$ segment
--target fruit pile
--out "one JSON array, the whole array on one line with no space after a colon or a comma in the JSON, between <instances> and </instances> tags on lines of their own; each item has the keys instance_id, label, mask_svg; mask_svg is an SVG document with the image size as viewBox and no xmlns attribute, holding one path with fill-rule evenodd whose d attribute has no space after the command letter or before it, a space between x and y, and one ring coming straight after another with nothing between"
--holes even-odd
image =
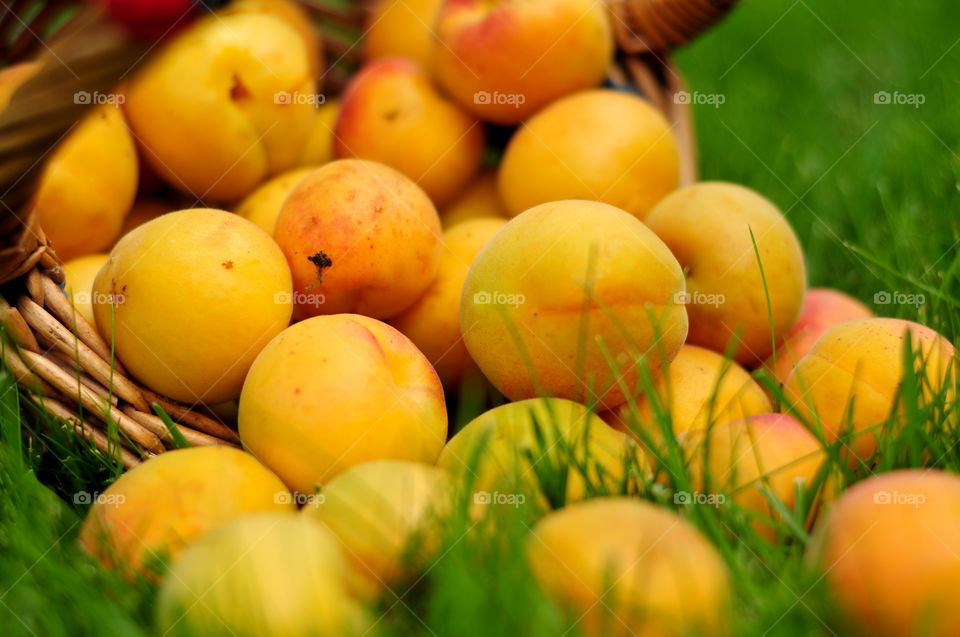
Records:
<instances>
[{"instance_id":1,"label":"fruit pile","mask_svg":"<svg viewBox=\"0 0 960 637\"><path fill-rule=\"evenodd\" d=\"M868 307L836 290L807 288L803 248L775 204L745 186L716 182L680 185L680 153L672 125L654 105L627 87L602 85L615 48L610 14L594 0L549 0L490 4L461 0L376 4L364 42L366 61L337 100L319 92L321 37L296 5L285 0L238 0L168 38L106 102L95 107L48 157L32 205L66 268L66 289L79 313L93 323L134 378L158 394L209 409L237 427L243 450L228 445L179 449L150 457L117 480L92 504L80 540L108 565L160 581L157 621L161 631L241 635L365 634L377 624L372 610L390 589L416 581L442 555L447 525L460 513L476 524L520 511L530 523L528 565L542 588L585 634L726 635L732 610L728 567L713 543L681 514L693 506L739 506L760 538L777 544L790 524L815 531L808 553L846 614L876 634L958 634L960 614L951 594L960 584L960 478L934 470L891 472L842 490L830 476L828 460L875 467L881 442L907 410L934 409L954 419L956 350L934 330L912 322L874 317ZM487 409L457 431L448 425L448 413L486 383ZM662 503L670 472L683 472L688 487ZM891 544L913 547L911 558L884 553ZM665 450L676 450L684 462L671 466Z\"/></svg>"}]
</instances>

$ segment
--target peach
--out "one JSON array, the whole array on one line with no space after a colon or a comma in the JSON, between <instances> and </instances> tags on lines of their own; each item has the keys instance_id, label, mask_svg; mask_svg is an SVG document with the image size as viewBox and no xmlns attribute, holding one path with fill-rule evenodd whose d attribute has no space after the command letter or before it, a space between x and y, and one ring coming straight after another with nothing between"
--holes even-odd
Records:
<instances>
[{"instance_id":1,"label":"peach","mask_svg":"<svg viewBox=\"0 0 960 637\"><path fill-rule=\"evenodd\" d=\"M863 303L839 291L826 288L814 288L807 291L801 312L796 324L776 350L776 366L772 356L765 361L764 368L781 384L785 383L796 363L808 353L818 338L831 327L842 322L862 318L870 318L874 314Z\"/></svg>"},{"instance_id":2,"label":"peach","mask_svg":"<svg viewBox=\"0 0 960 637\"><path fill-rule=\"evenodd\" d=\"M898 470L869 478L851 487L833 503L815 534L807 554L822 570L831 598L867 634L882 636L923 635L933 637L960 635L960 609L955 600L960 582L960 477L935 469Z\"/></svg>"},{"instance_id":3,"label":"peach","mask_svg":"<svg viewBox=\"0 0 960 637\"><path fill-rule=\"evenodd\" d=\"M51 153L41 172L31 204L44 231L61 259L68 260L107 249L119 235L123 221L134 201L138 180L138 164L134 142L121 111L113 104L102 104L88 113Z\"/></svg>"},{"instance_id":4,"label":"peach","mask_svg":"<svg viewBox=\"0 0 960 637\"><path fill-rule=\"evenodd\" d=\"M264 183L242 200L235 209L235 213L244 218L250 220L272 236L276 225L276 221L289 194L306 176L315 171L316 167L305 167L291 170L281 174Z\"/></svg>"},{"instance_id":5,"label":"peach","mask_svg":"<svg viewBox=\"0 0 960 637\"><path fill-rule=\"evenodd\" d=\"M797 485L810 490L814 485L826 456L818 440L801 423L787 415L766 413L705 429L690 430L677 438L687 458L696 490L702 493L708 490L723 494L739 506L763 516L750 518L750 523L760 536L772 542L777 539L777 528L770 523L782 520L781 515L763 491L767 491L790 511L795 510Z\"/></svg>"},{"instance_id":6,"label":"peach","mask_svg":"<svg viewBox=\"0 0 960 637\"><path fill-rule=\"evenodd\" d=\"M446 439L447 423L442 387L429 362L406 337L386 324L363 316L344 314L311 318L287 328L260 353L247 375L239 405L239 430L244 446L275 471L293 489L304 494L313 493L317 484L325 484L348 468L370 460L389 459L434 463Z\"/></svg>"},{"instance_id":7,"label":"peach","mask_svg":"<svg viewBox=\"0 0 960 637\"><path fill-rule=\"evenodd\" d=\"M879 427L891 414L905 373L903 359L906 335L910 333L912 349L924 359L915 362L915 370L923 382L922 399L927 399L946 388L950 393L956 364L954 347L934 330L914 322L887 318L868 318L842 322L826 331L794 368L784 387L786 398L792 408L813 427L820 427L827 443L849 435L843 446L857 458L865 461L875 451Z\"/></svg>"},{"instance_id":8,"label":"peach","mask_svg":"<svg viewBox=\"0 0 960 637\"><path fill-rule=\"evenodd\" d=\"M307 135L299 162L300 166L319 166L334 159L334 132L340 109L340 101L333 99L328 99L318 106L313 117L313 122Z\"/></svg>"},{"instance_id":9,"label":"peach","mask_svg":"<svg viewBox=\"0 0 960 637\"><path fill-rule=\"evenodd\" d=\"M283 255L268 235L251 222L223 210L192 209L165 214L133 230L117 243L94 282L94 313L98 328L107 340L113 342L117 356L134 376L154 391L189 404L200 402L215 403L238 397L246 374L258 352L289 324L292 310L290 273Z\"/></svg>"},{"instance_id":10,"label":"peach","mask_svg":"<svg viewBox=\"0 0 960 637\"><path fill-rule=\"evenodd\" d=\"M677 144L669 123L653 105L638 96L604 89L581 92L564 98L548 106L534 116L513 135L505 151L498 173L499 192L506 208L512 216L543 202L565 199L598 200L621 208L642 220L654 205L678 186L679 169Z\"/></svg>"},{"instance_id":11,"label":"peach","mask_svg":"<svg viewBox=\"0 0 960 637\"><path fill-rule=\"evenodd\" d=\"M295 167L314 118L315 84L312 74L313 66L307 45L296 29L285 19L269 14L242 11L204 18L186 28L147 60L132 79L127 94L126 109L132 129L145 149L144 157L167 182L184 192L206 200L231 201L245 196L266 178Z\"/></svg>"},{"instance_id":12,"label":"peach","mask_svg":"<svg viewBox=\"0 0 960 637\"><path fill-rule=\"evenodd\" d=\"M463 190L456 199L440 211L441 222L444 228L449 228L461 222L477 218L493 217L498 218L508 218L509 216L501 202L496 184L496 172L487 172L482 174Z\"/></svg>"},{"instance_id":13,"label":"peach","mask_svg":"<svg viewBox=\"0 0 960 637\"><path fill-rule=\"evenodd\" d=\"M635 635L663 637L686 635L727 635L730 600L730 581L726 567L718 552L696 528L675 513L641 500L619 497L598 499L569 506L545 517L534 526L527 544L528 558L534 574L542 589L568 612L579 632L590 637L602 635Z\"/></svg>"},{"instance_id":14,"label":"peach","mask_svg":"<svg viewBox=\"0 0 960 637\"><path fill-rule=\"evenodd\" d=\"M443 384L448 387L454 387L465 372L476 367L461 338L459 317L461 296L468 269L478 253L505 223L505 219L479 218L461 223L443 233L443 251L437 276L424 293L414 304L390 320L391 324L412 340L434 366Z\"/></svg>"},{"instance_id":15,"label":"peach","mask_svg":"<svg viewBox=\"0 0 960 637\"><path fill-rule=\"evenodd\" d=\"M461 302L460 326L467 349L492 384L512 401L544 394L612 408L626 401L625 389L632 391L639 377L638 365L647 363L653 371L674 357L686 338L687 319L684 307L673 302L676 295L685 291L682 269L665 245L642 223L624 211L600 202L560 201L540 205L509 221L476 257L468 273Z\"/></svg>"},{"instance_id":16,"label":"peach","mask_svg":"<svg viewBox=\"0 0 960 637\"><path fill-rule=\"evenodd\" d=\"M173 450L154 457L125 473L102 493L97 495L83 523L79 536L81 543L106 563L122 569L130 567L142 571L155 567L157 560L177 557L190 541L221 523L246 513L295 511L291 494L279 479L252 456L237 449L211 446Z\"/></svg>"},{"instance_id":17,"label":"peach","mask_svg":"<svg viewBox=\"0 0 960 637\"><path fill-rule=\"evenodd\" d=\"M704 428L771 411L772 404L760 385L743 368L713 351L691 345L684 345L668 367L666 375L656 379L652 388L655 400L645 392L636 398L636 414L627 402L612 412L603 415L618 430L629 432L635 427L641 427L654 440L662 440L662 430L656 416L657 406L670 414L672 431L675 436L692 429Z\"/></svg>"},{"instance_id":18,"label":"peach","mask_svg":"<svg viewBox=\"0 0 960 637\"><path fill-rule=\"evenodd\" d=\"M77 313L92 325L96 325L93 310L92 296L94 280L97 274L109 258L108 254L101 253L79 257L63 264L65 279L65 289Z\"/></svg>"},{"instance_id":19,"label":"peach","mask_svg":"<svg viewBox=\"0 0 960 637\"><path fill-rule=\"evenodd\" d=\"M132 230L164 214L174 211L178 208L167 202L151 199L136 200L124 218L118 238L124 236Z\"/></svg>"},{"instance_id":20,"label":"peach","mask_svg":"<svg viewBox=\"0 0 960 637\"><path fill-rule=\"evenodd\" d=\"M415 62L400 58L392 58L369 63L354 76L342 94L340 115L336 125L334 146L337 157L354 157L378 161L394 168L417 182L438 206L444 205L465 187L478 171L482 158L484 142L483 128L478 122L436 91L427 76Z\"/></svg>"},{"instance_id":21,"label":"peach","mask_svg":"<svg viewBox=\"0 0 960 637\"><path fill-rule=\"evenodd\" d=\"M339 160L327 164L303 179L289 195L277 220L274 236L287 258L293 274L297 318L323 314L353 312L377 318L389 318L409 307L427 288L437 272L441 253L441 228L436 210L422 189L402 174L379 163L361 160Z\"/></svg>"},{"instance_id":22,"label":"peach","mask_svg":"<svg viewBox=\"0 0 960 637\"><path fill-rule=\"evenodd\" d=\"M452 0L444 3L437 20L436 35L438 42L433 51L432 68L439 85L465 108L484 120L504 124L518 123L561 96L598 85L603 81L614 50L614 40L607 6L589 0L538 0L531 2L489 2L482 0Z\"/></svg>"},{"instance_id":23,"label":"peach","mask_svg":"<svg viewBox=\"0 0 960 637\"><path fill-rule=\"evenodd\" d=\"M444 0L406 0L400 3L393 0L378 0L371 6L367 20L367 26L363 38L363 53L368 60L396 57L408 58L417 62L424 68L429 68L436 39L433 29Z\"/></svg>"},{"instance_id":24,"label":"peach","mask_svg":"<svg viewBox=\"0 0 960 637\"><path fill-rule=\"evenodd\" d=\"M806 284L805 264L801 246L790 225L775 206L756 192L739 185L717 182L703 182L679 190L662 200L646 218L646 223L669 247L687 273L687 293L684 297L690 318L689 342L720 352L731 349L733 358L743 365L761 361L771 354L774 340L786 335L794 325L802 306Z\"/></svg>"}]
</instances>

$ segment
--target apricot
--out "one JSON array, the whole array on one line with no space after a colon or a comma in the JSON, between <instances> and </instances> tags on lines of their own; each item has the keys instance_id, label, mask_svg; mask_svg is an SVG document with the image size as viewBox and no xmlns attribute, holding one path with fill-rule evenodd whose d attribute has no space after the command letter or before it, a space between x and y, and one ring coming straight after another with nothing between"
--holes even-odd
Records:
<instances>
[{"instance_id":1,"label":"apricot","mask_svg":"<svg viewBox=\"0 0 960 637\"><path fill-rule=\"evenodd\" d=\"M507 220L492 218L478 218L463 222L445 231L443 235L443 250L437 276L424 293L414 304L390 320L391 324L411 339L433 365L444 385L448 387L455 386L466 370L477 368L461 338L459 316L462 291L469 267L479 252L504 224Z\"/></svg>"},{"instance_id":2,"label":"apricot","mask_svg":"<svg viewBox=\"0 0 960 637\"><path fill-rule=\"evenodd\" d=\"M92 297L94 280L98 272L108 260L109 254L95 254L79 257L63 264L65 279L65 289L77 313L92 325L96 324L93 312Z\"/></svg>"},{"instance_id":3,"label":"apricot","mask_svg":"<svg viewBox=\"0 0 960 637\"><path fill-rule=\"evenodd\" d=\"M612 59L614 43L609 13L605 5L587 0L539 0L532 2L487 2L483 0L461 0L443 4L436 22L437 43L434 47L432 65L434 75L439 85L465 108L481 119L502 124L516 124L562 96L601 84Z\"/></svg>"},{"instance_id":4,"label":"apricot","mask_svg":"<svg viewBox=\"0 0 960 637\"><path fill-rule=\"evenodd\" d=\"M397 57L407 58L415 61L425 68L429 68L436 39L433 29L444 0L406 0L402 3L391 0L378 0L371 6L367 19L367 26L363 38L363 53L368 60Z\"/></svg>"},{"instance_id":5,"label":"apricot","mask_svg":"<svg viewBox=\"0 0 960 637\"><path fill-rule=\"evenodd\" d=\"M742 364L758 363L771 354L774 340L786 335L795 324L803 303L806 281L805 262L800 244L788 222L772 203L755 192L740 185L717 182L703 182L681 189L666 197L646 216L646 223L667 245L687 272L687 293L684 298L690 319L689 342L720 352L732 349L732 357Z\"/></svg>"},{"instance_id":6,"label":"apricot","mask_svg":"<svg viewBox=\"0 0 960 637\"><path fill-rule=\"evenodd\" d=\"M272 236L280 213L286 198L297 184L314 171L316 166L293 169L281 174L264 183L242 200L235 209L235 213L244 218L250 220Z\"/></svg>"},{"instance_id":7,"label":"apricot","mask_svg":"<svg viewBox=\"0 0 960 637\"><path fill-rule=\"evenodd\" d=\"M145 571L154 566L157 559L175 558L189 542L221 523L246 513L295 510L291 494L279 479L251 455L233 448L212 446L172 450L154 457L128 471L96 497L81 527L79 538L84 546L108 565Z\"/></svg>"},{"instance_id":8,"label":"apricot","mask_svg":"<svg viewBox=\"0 0 960 637\"><path fill-rule=\"evenodd\" d=\"M868 318L842 322L826 331L794 368L784 387L786 399L791 407L814 427L821 429L827 443L849 434L850 438L843 446L857 458L865 461L875 450L879 424L885 422L893 409L905 372L903 361L906 334L910 333L912 350L923 359L915 361L915 370L923 385L921 400L928 400L945 388L951 393L951 378L956 372L955 350L951 344L934 330L914 322L887 318Z\"/></svg>"},{"instance_id":9,"label":"apricot","mask_svg":"<svg viewBox=\"0 0 960 637\"><path fill-rule=\"evenodd\" d=\"M512 401L543 394L614 407L626 401L624 390L633 391L639 377L638 365L646 364L655 371L677 354L687 334L687 319L684 307L673 302L676 295L684 291L684 278L679 265L667 247L644 224L622 210L596 201L561 201L538 205L508 222L474 259L464 285L459 322L467 350L493 385Z\"/></svg>"},{"instance_id":10,"label":"apricot","mask_svg":"<svg viewBox=\"0 0 960 637\"><path fill-rule=\"evenodd\" d=\"M798 421L787 415L766 413L704 429L691 430L679 436L678 440L688 461L696 490L701 493L723 494L736 504L763 517L750 518L751 525L759 535L772 542L777 539L777 530L770 522L782 520L780 513L764 492L766 491L790 511L795 510L797 485L809 490L813 487L826 456L818 440Z\"/></svg>"},{"instance_id":11,"label":"apricot","mask_svg":"<svg viewBox=\"0 0 960 637\"><path fill-rule=\"evenodd\" d=\"M637 635L661 637L687 635L724 635L728 633L728 614L730 602L730 582L726 566L715 549L697 529L675 513L641 500L620 497L598 499L572 505L546 516L533 527L527 546L529 562L542 589L568 611L579 631L588 636L607 635Z\"/></svg>"},{"instance_id":12,"label":"apricot","mask_svg":"<svg viewBox=\"0 0 960 637\"><path fill-rule=\"evenodd\" d=\"M449 228L461 222L477 218L509 218L509 214L501 203L496 184L496 172L484 172L462 191L455 200L440 211L440 219L444 228Z\"/></svg>"},{"instance_id":13,"label":"apricot","mask_svg":"<svg viewBox=\"0 0 960 637\"><path fill-rule=\"evenodd\" d=\"M323 48L321 38L321 33L303 6L294 0L235 0L222 9L219 15L238 13L266 14L280 19L296 30L306 48L308 60L311 66L311 75L316 76L324 70Z\"/></svg>"},{"instance_id":14,"label":"apricot","mask_svg":"<svg viewBox=\"0 0 960 637\"><path fill-rule=\"evenodd\" d=\"M506 149L499 169L498 186L502 201L511 215L516 215L531 207L545 202L566 199L598 200L621 208L642 220L657 202L677 187L679 171L677 144L669 123L653 105L638 96L611 90L591 90L571 95L549 105L530 119L512 137Z\"/></svg>"},{"instance_id":15,"label":"apricot","mask_svg":"<svg viewBox=\"0 0 960 637\"><path fill-rule=\"evenodd\" d=\"M126 109L132 129L146 150L144 156L154 169L174 187L205 200L230 201L244 197L266 178L295 167L313 122L315 89L310 51L297 30L288 21L274 15L247 11L204 18L189 26L149 58L132 78L127 94Z\"/></svg>"},{"instance_id":16,"label":"apricot","mask_svg":"<svg viewBox=\"0 0 960 637\"><path fill-rule=\"evenodd\" d=\"M312 494L317 484L325 484L350 467L372 460L389 459L434 463L446 439L447 423L442 386L429 362L404 335L388 325L363 316L344 314L310 318L286 329L263 349L248 373L240 399L239 430L243 444L297 492Z\"/></svg>"},{"instance_id":17,"label":"apricot","mask_svg":"<svg viewBox=\"0 0 960 637\"><path fill-rule=\"evenodd\" d=\"M133 204L138 182L138 163L134 142L120 109L111 104L102 104L88 113L51 153L41 172L31 204L41 226L61 259L68 260L107 249L119 235L124 218Z\"/></svg>"},{"instance_id":18,"label":"apricot","mask_svg":"<svg viewBox=\"0 0 960 637\"><path fill-rule=\"evenodd\" d=\"M318 106L315 112L312 125L307 135L298 165L311 167L322 165L334 159L334 152L333 147L335 126L340 113L340 101L333 99L328 99Z\"/></svg>"},{"instance_id":19,"label":"apricot","mask_svg":"<svg viewBox=\"0 0 960 637\"><path fill-rule=\"evenodd\" d=\"M221 525L192 544L174 564L164 580L157 599L156 622L160 633L167 635L203 635L229 637L265 637L276 635L309 637L319 635L359 635L372 626L372 620L362 606L352 599L347 589L346 565L339 542L332 534L315 521L291 513L279 514L261 514L247 516Z\"/></svg>"},{"instance_id":20,"label":"apricot","mask_svg":"<svg viewBox=\"0 0 960 637\"><path fill-rule=\"evenodd\" d=\"M656 415L658 407L670 414L672 431L675 436L692 429L704 428L771 411L772 404L760 385L743 368L713 351L691 345L684 345L668 367L666 375L656 379L652 389L654 396L644 392L636 398L636 415L626 402L606 418L615 428L630 433L632 427L642 427L653 440L661 440L662 430Z\"/></svg>"},{"instance_id":21,"label":"apricot","mask_svg":"<svg viewBox=\"0 0 960 637\"><path fill-rule=\"evenodd\" d=\"M441 253L441 229L436 209L419 186L395 170L377 162L349 159L331 162L304 178L289 195L277 220L274 237L286 256L293 274L297 318L325 314L353 312L377 318L389 318L409 307L427 289L437 272Z\"/></svg>"},{"instance_id":22,"label":"apricot","mask_svg":"<svg viewBox=\"0 0 960 637\"><path fill-rule=\"evenodd\" d=\"M960 609L955 600L960 581L960 479L954 474L934 469L915 469L890 472L869 478L851 487L831 505L824 520L818 525L807 556L821 568L832 600L869 634L882 636L922 635L936 637L960 634Z\"/></svg>"},{"instance_id":23,"label":"apricot","mask_svg":"<svg viewBox=\"0 0 960 637\"><path fill-rule=\"evenodd\" d=\"M445 205L470 182L480 167L484 143L483 126L435 90L428 77L415 62L401 58L392 58L369 63L354 76L342 94L340 114L336 124L334 146L337 157L353 157L378 161L398 170L419 184L437 206Z\"/></svg>"},{"instance_id":24,"label":"apricot","mask_svg":"<svg viewBox=\"0 0 960 637\"><path fill-rule=\"evenodd\" d=\"M112 338L117 356L136 378L156 392L190 404L198 402L216 403L238 397L247 371L260 350L289 324L292 309L290 273L282 253L266 233L252 223L224 210L190 209L166 214L135 229L118 242L94 282L94 312L98 328L109 342Z\"/></svg>"}]
</instances>

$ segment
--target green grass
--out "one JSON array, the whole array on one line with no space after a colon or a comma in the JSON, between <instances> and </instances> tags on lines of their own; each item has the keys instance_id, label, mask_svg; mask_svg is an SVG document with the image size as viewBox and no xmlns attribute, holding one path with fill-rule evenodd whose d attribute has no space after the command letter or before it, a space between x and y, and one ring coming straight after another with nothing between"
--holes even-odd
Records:
<instances>
[{"instance_id":1,"label":"green grass","mask_svg":"<svg viewBox=\"0 0 960 637\"><path fill-rule=\"evenodd\" d=\"M787 215L805 247L810 283L843 289L870 303L878 292L925 295L924 305L877 305L877 314L920 320L956 341L960 335L960 253L955 246L960 238L960 121L955 112L960 99L960 22L953 2L789 0L745 0L726 22L676 57L693 91L724 95L723 105L695 107L702 177L745 183L770 197ZM7 374L0 376L0 622L3 635L149 635L153 588L147 583L132 584L100 568L77 547L75 538L85 507L72 503L75 492L101 490L117 473L100 465L86 447L67 435L43 440L32 416L22 419L32 430L26 439L19 434L23 406ZM491 634L562 635L570 622L539 593L521 555L529 521L520 514L501 521L494 532L466 535L453 527L445 555L413 589L383 606L392 608L378 627L388 634L483 635ZM732 570L734 634L797 636L842 633L844 626L824 592L818 576L801 561L807 541L803 507L782 522L783 542L773 547L755 536L746 513L734 507L675 506L672 494L690 485L675 447L658 448L660 485L648 485L645 497L681 511L713 541ZM941 405L918 406L916 380L909 376L904 383L902 415L891 417L878 466L849 468L832 448L830 465L842 484L879 471L926 464L960 471L956 426L945 420ZM922 106L874 104L877 91L924 95ZM459 423L469 419L469 408L456 416Z\"/></svg>"}]
</instances>

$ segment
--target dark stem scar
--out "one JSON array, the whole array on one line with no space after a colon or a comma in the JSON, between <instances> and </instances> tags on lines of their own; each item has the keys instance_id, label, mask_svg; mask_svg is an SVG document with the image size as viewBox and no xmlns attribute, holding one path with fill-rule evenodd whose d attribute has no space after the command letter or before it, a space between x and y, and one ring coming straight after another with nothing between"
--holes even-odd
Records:
<instances>
[{"instance_id":1,"label":"dark stem scar","mask_svg":"<svg viewBox=\"0 0 960 637\"><path fill-rule=\"evenodd\" d=\"M307 256L307 260L311 262L317 269L317 275L315 281L305 289L313 289L322 284L323 269L333 266L333 260L321 250L311 256Z\"/></svg>"},{"instance_id":2,"label":"dark stem scar","mask_svg":"<svg viewBox=\"0 0 960 637\"><path fill-rule=\"evenodd\" d=\"M234 73L232 77L232 83L230 91L230 98L233 102L244 98L248 98L252 95L250 92L241 80L238 74Z\"/></svg>"}]
</instances>

